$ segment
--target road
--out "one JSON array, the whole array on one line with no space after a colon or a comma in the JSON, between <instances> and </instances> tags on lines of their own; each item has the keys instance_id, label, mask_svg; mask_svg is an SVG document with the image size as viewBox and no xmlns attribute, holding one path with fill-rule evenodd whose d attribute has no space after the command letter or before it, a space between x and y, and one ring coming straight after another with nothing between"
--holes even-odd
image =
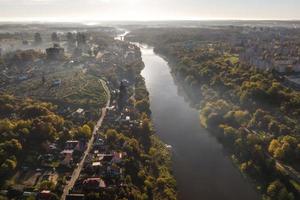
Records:
<instances>
[{"instance_id":1,"label":"road","mask_svg":"<svg viewBox=\"0 0 300 200\"><path fill-rule=\"evenodd\" d=\"M89 141L87 145L87 147L83 155L82 159L74 170L72 174L72 176L68 183L65 187L63 191L63 193L61 197L61 200L65 200L66 196L69 192L70 189L72 189L75 183L79 176L84 165L85 160L91 149L94 141L95 135L96 135L98 130L101 126L107 111L107 107L109 107L110 103L111 96L108 88L105 82L106 81L100 80L106 92L107 96L107 102L105 107L100 110L102 110L100 118L95 126L93 130L92 136Z\"/></svg>"},{"instance_id":2,"label":"road","mask_svg":"<svg viewBox=\"0 0 300 200\"><path fill-rule=\"evenodd\" d=\"M277 160L276 161L276 166L277 168L282 170L286 172L291 179L292 179L299 184L300 184L300 175L298 171L297 171L292 167L288 165L286 165Z\"/></svg>"},{"instance_id":3,"label":"road","mask_svg":"<svg viewBox=\"0 0 300 200\"><path fill-rule=\"evenodd\" d=\"M282 171L283 171L292 179L299 184L300 184L300 173L291 166L284 164L280 161L271 156L266 150L264 152L266 156L270 159L274 159L276 168L281 170ZM243 128L244 130L249 133L257 134L257 132L244 127Z\"/></svg>"}]
</instances>

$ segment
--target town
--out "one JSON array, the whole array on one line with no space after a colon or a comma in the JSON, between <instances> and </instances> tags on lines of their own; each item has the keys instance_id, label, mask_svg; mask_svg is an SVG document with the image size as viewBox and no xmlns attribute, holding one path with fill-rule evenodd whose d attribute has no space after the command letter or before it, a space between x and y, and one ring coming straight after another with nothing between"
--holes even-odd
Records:
<instances>
[{"instance_id":1,"label":"town","mask_svg":"<svg viewBox=\"0 0 300 200\"><path fill-rule=\"evenodd\" d=\"M300 198L300 0L266 0L262 1L224 0L58 0L0 0L0 200L296 200Z\"/></svg>"},{"instance_id":2,"label":"town","mask_svg":"<svg viewBox=\"0 0 300 200\"><path fill-rule=\"evenodd\" d=\"M6 154L1 160L1 187L0 194L10 199L39 199L43 200L62 199L113 199L117 198L134 199L144 199L147 195L150 199L154 196L163 199L173 199L176 195L174 180L170 171L170 150L153 133L150 116L148 93L140 73L143 68L139 47L127 42L113 38L118 35L118 30L100 27L99 29L79 32L26 33L1 34L1 78L1 118L0 122L1 142L1 153ZM31 137L26 140L19 138L19 132L24 130L25 126ZM7 150L10 143L20 146L19 151L12 154ZM45 136L31 135L37 129L41 130ZM14 104L21 105L16 110L10 107ZM22 159L21 152L28 152L26 156ZM35 142L36 137L40 138L40 144ZM159 177L166 179L156 183ZM147 181L149 185L145 186L143 181ZM39 120L43 125L35 124ZM29 125L20 125L25 122ZM165 190L171 191L165 194ZM31 106L33 101L35 106Z\"/></svg>"}]
</instances>

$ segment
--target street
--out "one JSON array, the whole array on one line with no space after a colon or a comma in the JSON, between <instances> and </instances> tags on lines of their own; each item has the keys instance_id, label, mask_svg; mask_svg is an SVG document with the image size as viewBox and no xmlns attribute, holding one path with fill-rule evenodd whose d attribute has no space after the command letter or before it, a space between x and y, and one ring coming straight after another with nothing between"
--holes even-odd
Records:
<instances>
[{"instance_id":1,"label":"street","mask_svg":"<svg viewBox=\"0 0 300 200\"><path fill-rule=\"evenodd\" d=\"M102 109L101 115L95 126L93 130L92 136L89 141L87 145L87 147L82 157L82 159L79 163L75 170L73 171L71 179L69 181L65 187L63 191L63 193L61 197L61 200L65 200L66 196L69 192L70 189L72 189L78 178L80 174L84 164L85 160L91 149L94 141L95 135L96 135L98 130L101 126L107 111L107 106L108 108L110 104L110 100L111 96L108 88L105 82L106 81L100 80L106 92L107 96L107 102L105 107L103 108Z\"/></svg>"}]
</instances>

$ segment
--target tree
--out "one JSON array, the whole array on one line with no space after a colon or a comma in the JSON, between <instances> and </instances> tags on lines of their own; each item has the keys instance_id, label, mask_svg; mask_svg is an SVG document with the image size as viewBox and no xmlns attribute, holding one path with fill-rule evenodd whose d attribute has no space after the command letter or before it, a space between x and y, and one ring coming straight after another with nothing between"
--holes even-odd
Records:
<instances>
[{"instance_id":1,"label":"tree","mask_svg":"<svg viewBox=\"0 0 300 200\"><path fill-rule=\"evenodd\" d=\"M151 126L151 122L150 121L148 118L144 118L146 119L143 119L142 124L142 128L141 126L143 134L147 136L151 135L152 130Z\"/></svg>"},{"instance_id":2,"label":"tree","mask_svg":"<svg viewBox=\"0 0 300 200\"><path fill-rule=\"evenodd\" d=\"M14 123L13 123L8 119L3 119L5 120L0 120L0 133L4 132L8 132L13 131L14 127L15 127Z\"/></svg>"},{"instance_id":3,"label":"tree","mask_svg":"<svg viewBox=\"0 0 300 200\"><path fill-rule=\"evenodd\" d=\"M41 33L35 33L34 38L34 43L37 44L37 45L42 43L42 38L40 34Z\"/></svg>"},{"instance_id":4,"label":"tree","mask_svg":"<svg viewBox=\"0 0 300 200\"><path fill-rule=\"evenodd\" d=\"M53 182L45 180L46 181L42 181L39 185L39 187L38 185L39 190L48 190L53 191L55 188L55 184Z\"/></svg>"},{"instance_id":5,"label":"tree","mask_svg":"<svg viewBox=\"0 0 300 200\"><path fill-rule=\"evenodd\" d=\"M88 193L86 197L86 200L100 200L100 196L99 193Z\"/></svg>"},{"instance_id":6,"label":"tree","mask_svg":"<svg viewBox=\"0 0 300 200\"><path fill-rule=\"evenodd\" d=\"M234 116L235 120L239 123L238 124L242 125L248 121L249 121L249 115L248 111L247 111L238 110L234 112Z\"/></svg>"},{"instance_id":7,"label":"tree","mask_svg":"<svg viewBox=\"0 0 300 200\"><path fill-rule=\"evenodd\" d=\"M13 140L7 141L4 143L0 145L1 148L6 151L8 155L15 155L21 151L22 150L22 146L20 142L16 139L11 139Z\"/></svg>"},{"instance_id":8,"label":"tree","mask_svg":"<svg viewBox=\"0 0 300 200\"><path fill-rule=\"evenodd\" d=\"M237 135L237 130L232 127L228 126L223 125L225 126L222 127L224 131L224 135L227 142L231 145L233 145L236 139Z\"/></svg>"},{"instance_id":9,"label":"tree","mask_svg":"<svg viewBox=\"0 0 300 200\"><path fill-rule=\"evenodd\" d=\"M40 144L46 141L47 140L52 141L56 138L57 134L56 130L50 122L45 122L38 118L33 121L32 130L30 133L30 137L31 141L32 142L36 144Z\"/></svg>"},{"instance_id":10,"label":"tree","mask_svg":"<svg viewBox=\"0 0 300 200\"><path fill-rule=\"evenodd\" d=\"M22 109L22 113L21 113L24 118L29 119L36 118L41 116L45 116L51 113L47 108L41 105L29 105Z\"/></svg>"},{"instance_id":11,"label":"tree","mask_svg":"<svg viewBox=\"0 0 300 200\"><path fill-rule=\"evenodd\" d=\"M0 200L8 200L8 198L1 195L0 196Z\"/></svg>"},{"instance_id":12,"label":"tree","mask_svg":"<svg viewBox=\"0 0 300 200\"><path fill-rule=\"evenodd\" d=\"M283 160L287 160L294 161L295 160L297 156L297 152L298 142L297 138L293 137L294 136L286 135L288 136L281 137L277 139L273 139L270 144L268 149L271 154L272 155L277 159Z\"/></svg>"},{"instance_id":13,"label":"tree","mask_svg":"<svg viewBox=\"0 0 300 200\"><path fill-rule=\"evenodd\" d=\"M278 200L293 200L295 199L293 194L288 192L289 191L285 188L282 188L279 192L278 196Z\"/></svg>"},{"instance_id":14,"label":"tree","mask_svg":"<svg viewBox=\"0 0 300 200\"><path fill-rule=\"evenodd\" d=\"M52 41L55 42L59 42L59 38L57 33L55 32L53 32L51 36Z\"/></svg>"},{"instance_id":15,"label":"tree","mask_svg":"<svg viewBox=\"0 0 300 200\"><path fill-rule=\"evenodd\" d=\"M1 164L0 169L0 177L2 176L6 176L12 174L15 169L17 165L16 159L17 158L13 157L9 159L6 159L4 163Z\"/></svg>"},{"instance_id":16,"label":"tree","mask_svg":"<svg viewBox=\"0 0 300 200\"><path fill-rule=\"evenodd\" d=\"M114 129L108 129L106 132L107 140L108 144L112 145L116 143L118 136L118 132Z\"/></svg>"},{"instance_id":17,"label":"tree","mask_svg":"<svg viewBox=\"0 0 300 200\"><path fill-rule=\"evenodd\" d=\"M267 189L267 195L271 197L276 197L276 196L278 192L282 186L281 182L277 180L278 181L272 181L274 182L270 183Z\"/></svg>"},{"instance_id":18,"label":"tree","mask_svg":"<svg viewBox=\"0 0 300 200\"><path fill-rule=\"evenodd\" d=\"M92 131L90 127L88 127L90 126L86 124L84 125L78 129L77 134L75 134L75 137L82 139L89 140L87 139L91 138L92 134Z\"/></svg>"},{"instance_id":19,"label":"tree","mask_svg":"<svg viewBox=\"0 0 300 200\"><path fill-rule=\"evenodd\" d=\"M150 105L148 100L144 99L141 100L136 102L135 106L142 114L143 112L149 114L151 113L150 109Z\"/></svg>"},{"instance_id":20,"label":"tree","mask_svg":"<svg viewBox=\"0 0 300 200\"><path fill-rule=\"evenodd\" d=\"M288 192L287 188L278 180L277 180L270 183L267 189L267 195L273 199L284 200L294 200L294 196L293 194Z\"/></svg>"},{"instance_id":21,"label":"tree","mask_svg":"<svg viewBox=\"0 0 300 200\"><path fill-rule=\"evenodd\" d=\"M76 44L74 44L75 42L74 35L70 32L68 32L66 36L68 44L68 45L72 45L72 46Z\"/></svg>"}]
</instances>

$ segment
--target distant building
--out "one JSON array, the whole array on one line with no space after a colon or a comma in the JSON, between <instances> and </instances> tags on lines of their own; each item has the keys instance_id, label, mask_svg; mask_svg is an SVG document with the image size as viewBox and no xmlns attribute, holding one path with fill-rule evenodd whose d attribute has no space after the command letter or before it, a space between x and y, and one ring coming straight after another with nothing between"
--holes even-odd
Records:
<instances>
[{"instance_id":1,"label":"distant building","mask_svg":"<svg viewBox=\"0 0 300 200\"><path fill-rule=\"evenodd\" d=\"M46 49L47 59L50 60L60 60L64 59L64 48L61 48L59 45L55 44L54 45L54 46L50 48Z\"/></svg>"},{"instance_id":2,"label":"distant building","mask_svg":"<svg viewBox=\"0 0 300 200\"><path fill-rule=\"evenodd\" d=\"M38 45L42 43L42 38L40 34L41 33L35 33L34 38L34 42L37 46Z\"/></svg>"},{"instance_id":3,"label":"distant building","mask_svg":"<svg viewBox=\"0 0 300 200\"><path fill-rule=\"evenodd\" d=\"M78 47L85 45L86 43L86 35L83 33L77 33L76 37L77 41L77 46L80 46Z\"/></svg>"},{"instance_id":4,"label":"distant building","mask_svg":"<svg viewBox=\"0 0 300 200\"><path fill-rule=\"evenodd\" d=\"M61 85L62 81L59 79L55 80L52 82L52 87L56 87Z\"/></svg>"},{"instance_id":5,"label":"distant building","mask_svg":"<svg viewBox=\"0 0 300 200\"><path fill-rule=\"evenodd\" d=\"M53 32L51 36L52 41L55 42L59 42L60 40L57 33L55 32Z\"/></svg>"},{"instance_id":6,"label":"distant building","mask_svg":"<svg viewBox=\"0 0 300 200\"><path fill-rule=\"evenodd\" d=\"M26 75L21 75L18 77L18 81L24 81L28 79L28 76Z\"/></svg>"}]
</instances>

